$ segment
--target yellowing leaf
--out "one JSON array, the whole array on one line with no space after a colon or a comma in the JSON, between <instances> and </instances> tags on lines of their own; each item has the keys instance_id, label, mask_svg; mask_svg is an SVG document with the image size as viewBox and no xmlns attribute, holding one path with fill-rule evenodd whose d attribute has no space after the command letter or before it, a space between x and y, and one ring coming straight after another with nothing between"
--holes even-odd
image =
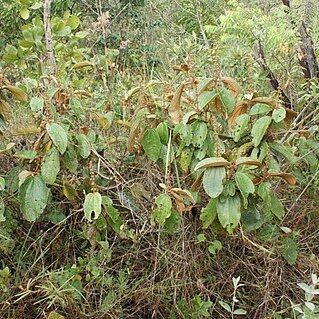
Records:
<instances>
[{"instance_id":1,"label":"yellowing leaf","mask_svg":"<svg viewBox=\"0 0 319 319\"><path fill-rule=\"evenodd\" d=\"M72 68L72 69L76 69L85 67L90 66L90 67L94 67L94 64L88 61L81 61L83 62L79 62L73 65Z\"/></svg>"},{"instance_id":2,"label":"yellowing leaf","mask_svg":"<svg viewBox=\"0 0 319 319\"><path fill-rule=\"evenodd\" d=\"M7 119L8 121L10 112L10 107L8 103L4 100L0 100L0 115L2 115L6 121Z\"/></svg>"},{"instance_id":3,"label":"yellowing leaf","mask_svg":"<svg viewBox=\"0 0 319 319\"><path fill-rule=\"evenodd\" d=\"M73 92L75 94L87 97L92 97L92 95L88 92L84 90L77 90Z\"/></svg>"},{"instance_id":4,"label":"yellowing leaf","mask_svg":"<svg viewBox=\"0 0 319 319\"><path fill-rule=\"evenodd\" d=\"M27 7L23 6L25 7L22 7L20 11L20 15L22 19L27 20L29 18L30 14L30 13Z\"/></svg>"},{"instance_id":5,"label":"yellowing leaf","mask_svg":"<svg viewBox=\"0 0 319 319\"><path fill-rule=\"evenodd\" d=\"M28 98L27 99L27 94L21 89L15 86L10 85L6 85L2 88L9 90L16 99L23 102L27 102Z\"/></svg>"},{"instance_id":6,"label":"yellowing leaf","mask_svg":"<svg viewBox=\"0 0 319 319\"><path fill-rule=\"evenodd\" d=\"M37 127L33 126L29 126L31 127L24 128L13 130L12 135L15 136L35 135L40 133L41 131L41 129Z\"/></svg>"},{"instance_id":7,"label":"yellowing leaf","mask_svg":"<svg viewBox=\"0 0 319 319\"><path fill-rule=\"evenodd\" d=\"M103 130L108 130L110 128L111 124L110 120L102 114L100 113L93 113L93 116L101 127L102 127Z\"/></svg>"},{"instance_id":8,"label":"yellowing leaf","mask_svg":"<svg viewBox=\"0 0 319 319\"><path fill-rule=\"evenodd\" d=\"M67 182L64 181L63 184L63 193L67 199L71 201L78 197L78 194L75 188Z\"/></svg>"}]
</instances>

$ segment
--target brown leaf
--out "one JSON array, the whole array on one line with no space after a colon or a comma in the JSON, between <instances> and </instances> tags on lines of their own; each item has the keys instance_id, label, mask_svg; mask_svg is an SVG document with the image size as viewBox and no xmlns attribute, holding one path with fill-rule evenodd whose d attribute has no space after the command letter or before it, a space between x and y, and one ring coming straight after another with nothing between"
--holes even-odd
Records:
<instances>
[{"instance_id":1,"label":"brown leaf","mask_svg":"<svg viewBox=\"0 0 319 319\"><path fill-rule=\"evenodd\" d=\"M230 115L228 119L228 123L230 127L234 126L236 123L236 119L241 115L247 113L248 109L248 103L244 101L240 101L235 107L231 114Z\"/></svg>"},{"instance_id":2,"label":"brown leaf","mask_svg":"<svg viewBox=\"0 0 319 319\"><path fill-rule=\"evenodd\" d=\"M291 186L294 186L295 185L297 181L295 177L293 175L286 173L269 173L269 176L281 177L283 179Z\"/></svg>"},{"instance_id":3,"label":"brown leaf","mask_svg":"<svg viewBox=\"0 0 319 319\"><path fill-rule=\"evenodd\" d=\"M294 118L295 117L296 117L298 113L290 109L286 109L288 108L284 109L286 110L286 116L284 120L285 124L290 125L292 122Z\"/></svg>"},{"instance_id":4,"label":"brown leaf","mask_svg":"<svg viewBox=\"0 0 319 319\"><path fill-rule=\"evenodd\" d=\"M206 171L203 171L203 173L202 171L191 186L191 188L190 188L192 192L194 192L198 191L201 186L203 178L204 173Z\"/></svg>"},{"instance_id":5,"label":"brown leaf","mask_svg":"<svg viewBox=\"0 0 319 319\"><path fill-rule=\"evenodd\" d=\"M19 101L26 102L28 101L27 94L21 89L15 86L11 85L6 85L2 88L9 90L15 98L19 100Z\"/></svg>"},{"instance_id":6,"label":"brown leaf","mask_svg":"<svg viewBox=\"0 0 319 319\"><path fill-rule=\"evenodd\" d=\"M265 97L259 97L252 99L252 101L253 105L259 103L261 103L266 104L274 108L277 106L277 100L273 98Z\"/></svg>"},{"instance_id":7,"label":"brown leaf","mask_svg":"<svg viewBox=\"0 0 319 319\"><path fill-rule=\"evenodd\" d=\"M178 88L172 100L171 104L169 108L169 113L172 119L172 121L174 124L178 124L182 118L183 114L181 108L181 99L182 95L185 85L183 82Z\"/></svg>"},{"instance_id":8,"label":"brown leaf","mask_svg":"<svg viewBox=\"0 0 319 319\"><path fill-rule=\"evenodd\" d=\"M235 99L237 97L241 89L241 87L233 78L229 77L222 77L221 80L227 87L231 92L232 95Z\"/></svg>"},{"instance_id":9,"label":"brown leaf","mask_svg":"<svg viewBox=\"0 0 319 319\"><path fill-rule=\"evenodd\" d=\"M10 105L4 100L0 100L0 113L4 118L7 122L9 120L10 114Z\"/></svg>"}]
</instances>

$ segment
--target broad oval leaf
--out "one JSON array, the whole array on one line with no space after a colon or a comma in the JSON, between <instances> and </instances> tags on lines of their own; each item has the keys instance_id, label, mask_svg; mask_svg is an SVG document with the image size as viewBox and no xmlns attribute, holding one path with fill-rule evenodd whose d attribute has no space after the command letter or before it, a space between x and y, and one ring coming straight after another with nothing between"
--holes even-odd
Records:
<instances>
[{"instance_id":1,"label":"broad oval leaf","mask_svg":"<svg viewBox=\"0 0 319 319\"><path fill-rule=\"evenodd\" d=\"M267 113L271 111L273 109L269 105L261 103L257 103L251 108L249 114L251 115L255 115Z\"/></svg>"},{"instance_id":2,"label":"broad oval leaf","mask_svg":"<svg viewBox=\"0 0 319 319\"><path fill-rule=\"evenodd\" d=\"M243 197L244 201L244 207L247 208L248 204L248 203L247 199L249 194L253 194L255 191L255 187L252 181L249 177L249 176L244 173L236 172L235 175L235 179L237 186L241 193Z\"/></svg>"},{"instance_id":3,"label":"broad oval leaf","mask_svg":"<svg viewBox=\"0 0 319 319\"><path fill-rule=\"evenodd\" d=\"M85 134L81 133L76 136L76 137L78 141L78 152L80 156L84 159L88 158L91 152L91 148L89 143L88 138Z\"/></svg>"},{"instance_id":4,"label":"broad oval leaf","mask_svg":"<svg viewBox=\"0 0 319 319\"><path fill-rule=\"evenodd\" d=\"M0 177L0 191L3 191L5 189L5 185L6 183L4 178L2 177Z\"/></svg>"},{"instance_id":5,"label":"broad oval leaf","mask_svg":"<svg viewBox=\"0 0 319 319\"><path fill-rule=\"evenodd\" d=\"M168 143L169 137L169 132L167 124L164 122L162 122L158 124L157 128L156 128L162 144L165 145Z\"/></svg>"},{"instance_id":6,"label":"broad oval leaf","mask_svg":"<svg viewBox=\"0 0 319 319\"><path fill-rule=\"evenodd\" d=\"M41 168L41 174L46 184L53 184L55 181L60 170L60 161L59 154L58 150L54 147L47 152L48 153L44 156Z\"/></svg>"},{"instance_id":7,"label":"broad oval leaf","mask_svg":"<svg viewBox=\"0 0 319 319\"><path fill-rule=\"evenodd\" d=\"M213 91L206 91L201 94L200 95L198 99L198 106L201 110L215 98L218 94L217 92Z\"/></svg>"},{"instance_id":8,"label":"broad oval leaf","mask_svg":"<svg viewBox=\"0 0 319 319\"><path fill-rule=\"evenodd\" d=\"M215 219L217 215L216 201L218 201L214 198L211 198L209 202L206 206L206 207L202 209L200 216L200 221L201 219L203 226L201 226L205 229L209 227L213 222Z\"/></svg>"},{"instance_id":9,"label":"broad oval leaf","mask_svg":"<svg viewBox=\"0 0 319 319\"><path fill-rule=\"evenodd\" d=\"M216 205L217 210L218 218L222 226L226 229L228 233L232 233L234 229L238 226L240 220L241 214L241 206L240 199L238 195L234 195L236 196L230 196L226 197L218 198Z\"/></svg>"},{"instance_id":10,"label":"broad oval leaf","mask_svg":"<svg viewBox=\"0 0 319 319\"><path fill-rule=\"evenodd\" d=\"M142 142L142 145L147 157L156 162L159 158L162 144L160 138L159 134L155 128L152 128L147 130L144 134Z\"/></svg>"},{"instance_id":11,"label":"broad oval leaf","mask_svg":"<svg viewBox=\"0 0 319 319\"><path fill-rule=\"evenodd\" d=\"M253 136L253 142L255 147L258 147L267 131L268 128L272 120L270 116L264 116L257 120L252 128L251 133L252 138Z\"/></svg>"},{"instance_id":12,"label":"broad oval leaf","mask_svg":"<svg viewBox=\"0 0 319 319\"><path fill-rule=\"evenodd\" d=\"M196 121L192 126L192 144L196 147L202 147L203 144L207 136L208 131L206 123L205 123L201 121L200 122Z\"/></svg>"},{"instance_id":13,"label":"broad oval leaf","mask_svg":"<svg viewBox=\"0 0 319 319\"><path fill-rule=\"evenodd\" d=\"M225 159L221 157L213 157L211 158L207 158L201 161L196 165L194 169L195 171L202 168L219 167L231 166L231 163Z\"/></svg>"},{"instance_id":14,"label":"broad oval leaf","mask_svg":"<svg viewBox=\"0 0 319 319\"><path fill-rule=\"evenodd\" d=\"M68 137L66 132L63 127L56 123L48 123L46 126L47 131L52 141L62 155L66 150L68 142Z\"/></svg>"},{"instance_id":15,"label":"broad oval leaf","mask_svg":"<svg viewBox=\"0 0 319 319\"><path fill-rule=\"evenodd\" d=\"M226 176L226 171L224 167L212 167L207 169L206 168L203 179L203 186L206 193L212 198L216 198L222 193L223 189L223 181Z\"/></svg>"},{"instance_id":16,"label":"broad oval leaf","mask_svg":"<svg viewBox=\"0 0 319 319\"><path fill-rule=\"evenodd\" d=\"M166 219L167 219L171 216L172 212L172 202L170 197L166 194L161 194L156 198L155 203L156 207L154 211L152 212L151 221L152 222L156 221L159 225L164 226Z\"/></svg>"},{"instance_id":17,"label":"broad oval leaf","mask_svg":"<svg viewBox=\"0 0 319 319\"><path fill-rule=\"evenodd\" d=\"M84 204L83 209L84 207L84 213L87 220L91 222L92 220L92 214L94 214L93 217L94 220L98 218L101 212L102 198L102 197L99 192L93 192L95 193L90 193L86 195Z\"/></svg>"},{"instance_id":18,"label":"broad oval leaf","mask_svg":"<svg viewBox=\"0 0 319 319\"><path fill-rule=\"evenodd\" d=\"M20 187L19 192L19 197L21 208L24 218L30 222L36 221L42 214L47 204L48 197L49 191L42 177L37 175L38 176L30 176L26 178L26 179Z\"/></svg>"},{"instance_id":19,"label":"broad oval leaf","mask_svg":"<svg viewBox=\"0 0 319 319\"><path fill-rule=\"evenodd\" d=\"M281 108L283 107L276 109L275 109L272 114L272 118L274 121L274 122L278 123L285 119L286 115L286 111L285 108Z\"/></svg>"}]
</instances>

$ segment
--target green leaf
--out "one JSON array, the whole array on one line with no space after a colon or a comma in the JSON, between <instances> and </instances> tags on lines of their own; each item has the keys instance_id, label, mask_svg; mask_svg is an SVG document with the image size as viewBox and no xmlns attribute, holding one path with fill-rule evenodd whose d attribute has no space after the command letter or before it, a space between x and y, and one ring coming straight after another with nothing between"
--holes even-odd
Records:
<instances>
[{"instance_id":1,"label":"green leaf","mask_svg":"<svg viewBox=\"0 0 319 319\"><path fill-rule=\"evenodd\" d=\"M27 20L29 18L30 14L30 13L27 7L25 6L23 7L22 7L20 11L20 15L22 19Z\"/></svg>"},{"instance_id":2,"label":"green leaf","mask_svg":"<svg viewBox=\"0 0 319 319\"><path fill-rule=\"evenodd\" d=\"M215 198L212 198L206 206L206 207L202 209L200 216L200 220L202 221L202 227L205 229L209 227L213 222L215 219L217 215L216 200Z\"/></svg>"},{"instance_id":3,"label":"green leaf","mask_svg":"<svg viewBox=\"0 0 319 319\"><path fill-rule=\"evenodd\" d=\"M289 265L293 265L296 262L298 254L298 248L296 243L292 238L288 237L287 237L283 240L283 244L281 248L282 252L282 255Z\"/></svg>"},{"instance_id":4,"label":"green leaf","mask_svg":"<svg viewBox=\"0 0 319 319\"><path fill-rule=\"evenodd\" d=\"M210 167L212 168L207 168L204 174L203 181L203 186L206 193L212 198L216 198L222 193L223 189L223 181L225 177L226 179L226 171L224 167Z\"/></svg>"},{"instance_id":5,"label":"green leaf","mask_svg":"<svg viewBox=\"0 0 319 319\"><path fill-rule=\"evenodd\" d=\"M267 113L273 109L269 106L269 105L261 103L258 103L254 105L251 109L249 113L251 115L255 115Z\"/></svg>"},{"instance_id":6,"label":"green leaf","mask_svg":"<svg viewBox=\"0 0 319 319\"><path fill-rule=\"evenodd\" d=\"M66 132L63 127L56 123L48 123L46 126L47 131L52 141L62 155L65 152L68 144L68 137Z\"/></svg>"},{"instance_id":7,"label":"green leaf","mask_svg":"<svg viewBox=\"0 0 319 319\"><path fill-rule=\"evenodd\" d=\"M2 222L6 221L6 219L4 215L5 211L5 204L3 200L1 198L0 200L0 222Z\"/></svg>"},{"instance_id":8,"label":"green leaf","mask_svg":"<svg viewBox=\"0 0 319 319\"><path fill-rule=\"evenodd\" d=\"M53 184L55 181L60 170L60 161L59 154L58 150L54 147L52 147L47 153L44 157L43 160L41 168L41 174L46 184Z\"/></svg>"},{"instance_id":9,"label":"green leaf","mask_svg":"<svg viewBox=\"0 0 319 319\"><path fill-rule=\"evenodd\" d=\"M66 23L66 27L67 26L71 27L72 30L75 30L80 25L81 21L77 16L72 15L72 16L69 17Z\"/></svg>"},{"instance_id":10,"label":"green leaf","mask_svg":"<svg viewBox=\"0 0 319 319\"><path fill-rule=\"evenodd\" d=\"M268 128L272 120L270 116L265 116L258 119L253 126L251 131L251 135L253 138L253 142L255 147L258 147L267 131Z\"/></svg>"},{"instance_id":11,"label":"green leaf","mask_svg":"<svg viewBox=\"0 0 319 319\"><path fill-rule=\"evenodd\" d=\"M244 200L244 208L247 208L248 204L247 197L248 199L249 194L253 194L255 192L255 188L253 183L247 174L238 172L236 172L235 175L235 179L237 186L241 193Z\"/></svg>"},{"instance_id":12,"label":"green leaf","mask_svg":"<svg viewBox=\"0 0 319 319\"><path fill-rule=\"evenodd\" d=\"M156 129L160 138L161 143L164 145L166 145L168 143L169 137L169 132L167 124L164 122L160 122L162 123L159 123Z\"/></svg>"},{"instance_id":13,"label":"green leaf","mask_svg":"<svg viewBox=\"0 0 319 319\"><path fill-rule=\"evenodd\" d=\"M13 155L13 156L17 158L24 159L32 160L37 156L37 152L33 150L22 150L17 152Z\"/></svg>"},{"instance_id":14,"label":"green leaf","mask_svg":"<svg viewBox=\"0 0 319 319\"><path fill-rule=\"evenodd\" d=\"M93 192L95 193L90 193L86 195L84 204L83 209L84 207L84 213L86 218L90 223L92 220L92 214L94 214L93 219L97 219L101 213L102 197L99 192Z\"/></svg>"},{"instance_id":15,"label":"green leaf","mask_svg":"<svg viewBox=\"0 0 319 319\"><path fill-rule=\"evenodd\" d=\"M238 195L234 195L236 196L230 197L231 196L218 198L216 206L217 210L218 217L221 224L227 231L228 233L232 233L232 232L238 225L240 220L241 214L241 206L240 199Z\"/></svg>"},{"instance_id":16,"label":"green leaf","mask_svg":"<svg viewBox=\"0 0 319 319\"><path fill-rule=\"evenodd\" d=\"M270 209L275 216L279 219L281 220L284 216L285 211L282 202L278 199L276 195L272 194L271 193L270 202Z\"/></svg>"},{"instance_id":17,"label":"green leaf","mask_svg":"<svg viewBox=\"0 0 319 319\"><path fill-rule=\"evenodd\" d=\"M178 225L180 221L180 216L176 210L172 209L171 215L165 220L165 229L167 230L168 234L172 234L174 233L176 229L176 225Z\"/></svg>"},{"instance_id":18,"label":"green leaf","mask_svg":"<svg viewBox=\"0 0 319 319\"><path fill-rule=\"evenodd\" d=\"M255 207L251 207L244 211L241 217L241 221L243 226L243 229L247 232L251 232L256 230L262 226L265 222L265 215L260 213Z\"/></svg>"},{"instance_id":19,"label":"green leaf","mask_svg":"<svg viewBox=\"0 0 319 319\"><path fill-rule=\"evenodd\" d=\"M91 149L87 136L84 134L81 133L76 136L76 137L78 141L78 152L81 157L85 159L88 158L91 152Z\"/></svg>"},{"instance_id":20,"label":"green leaf","mask_svg":"<svg viewBox=\"0 0 319 319\"><path fill-rule=\"evenodd\" d=\"M236 309L233 314L238 315L246 315L247 313L247 311L243 309Z\"/></svg>"},{"instance_id":21,"label":"green leaf","mask_svg":"<svg viewBox=\"0 0 319 319\"><path fill-rule=\"evenodd\" d=\"M198 234L196 238L198 242L205 242L206 240L205 234Z\"/></svg>"},{"instance_id":22,"label":"green leaf","mask_svg":"<svg viewBox=\"0 0 319 319\"><path fill-rule=\"evenodd\" d=\"M236 125L234 131L234 141L237 142L238 142L248 127L250 116L247 114L241 114L243 115L238 116L236 120Z\"/></svg>"},{"instance_id":23,"label":"green leaf","mask_svg":"<svg viewBox=\"0 0 319 319\"><path fill-rule=\"evenodd\" d=\"M170 196L166 194L161 194L156 198L155 203L156 207L154 211L152 212L151 221L156 221L159 225L163 226L165 223L166 219L167 219L171 216L172 212L172 202Z\"/></svg>"},{"instance_id":24,"label":"green leaf","mask_svg":"<svg viewBox=\"0 0 319 319\"><path fill-rule=\"evenodd\" d=\"M0 177L0 191L3 191L5 188L5 183L6 185L5 180L3 177L2 177Z\"/></svg>"},{"instance_id":25,"label":"green leaf","mask_svg":"<svg viewBox=\"0 0 319 319\"><path fill-rule=\"evenodd\" d=\"M180 164L181 168L184 172L188 172L193 156L194 148L192 147L184 147L180 155Z\"/></svg>"},{"instance_id":26,"label":"green leaf","mask_svg":"<svg viewBox=\"0 0 319 319\"><path fill-rule=\"evenodd\" d=\"M108 223L111 227L116 233L121 234L122 230L124 224L119 212L116 208L114 208L112 204L112 200L108 197L106 196L102 196L102 204L107 213L107 217L106 218Z\"/></svg>"},{"instance_id":27,"label":"green leaf","mask_svg":"<svg viewBox=\"0 0 319 319\"><path fill-rule=\"evenodd\" d=\"M37 175L38 176L31 176L27 177L23 184L20 186L19 193L19 197L21 208L23 215L28 222L33 222L41 216L47 204L49 191L42 177Z\"/></svg>"},{"instance_id":28,"label":"green leaf","mask_svg":"<svg viewBox=\"0 0 319 319\"><path fill-rule=\"evenodd\" d=\"M196 121L192 126L192 144L196 147L202 147L203 144L207 136L208 131L206 123Z\"/></svg>"},{"instance_id":29,"label":"green leaf","mask_svg":"<svg viewBox=\"0 0 319 319\"><path fill-rule=\"evenodd\" d=\"M68 168L71 173L75 173L77 171L78 165L78 161L76 152L73 145L71 144L69 144L64 154L63 155L63 162L66 167L67 168Z\"/></svg>"},{"instance_id":30,"label":"green leaf","mask_svg":"<svg viewBox=\"0 0 319 319\"><path fill-rule=\"evenodd\" d=\"M218 240L214 240L211 245L209 245L208 249L209 253L213 254L211 255L216 255L217 252L222 249L222 243Z\"/></svg>"},{"instance_id":31,"label":"green leaf","mask_svg":"<svg viewBox=\"0 0 319 319\"><path fill-rule=\"evenodd\" d=\"M223 87L221 88L219 88L218 93L222 102L223 105L228 115L230 115L232 112L234 108L236 103L229 90Z\"/></svg>"},{"instance_id":32,"label":"green leaf","mask_svg":"<svg viewBox=\"0 0 319 319\"><path fill-rule=\"evenodd\" d=\"M274 143L269 143L269 145L272 151L274 151L278 152L286 158L290 163L295 164L297 161L298 163L298 157L297 157L292 153L291 148L286 145L282 144L280 144L277 142L272 142Z\"/></svg>"},{"instance_id":33,"label":"green leaf","mask_svg":"<svg viewBox=\"0 0 319 319\"><path fill-rule=\"evenodd\" d=\"M161 147L162 145L159 134L155 128L151 128L146 131L143 137L142 144L144 150L146 154L151 160L156 161L159 159L160 155Z\"/></svg>"},{"instance_id":34,"label":"green leaf","mask_svg":"<svg viewBox=\"0 0 319 319\"><path fill-rule=\"evenodd\" d=\"M274 121L274 122L278 123L285 119L286 115L286 110L283 108L277 108L279 109L275 109L272 114L272 118Z\"/></svg>"},{"instance_id":35,"label":"green leaf","mask_svg":"<svg viewBox=\"0 0 319 319\"><path fill-rule=\"evenodd\" d=\"M224 309L230 313L232 312L230 305L228 303L221 301L219 301L219 303Z\"/></svg>"},{"instance_id":36,"label":"green leaf","mask_svg":"<svg viewBox=\"0 0 319 319\"><path fill-rule=\"evenodd\" d=\"M30 104L31 110L35 112L40 111L42 111L44 107L44 102L43 98L39 98L35 97L30 100Z\"/></svg>"},{"instance_id":37,"label":"green leaf","mask_svg":"<svg viewBox=\"0 0 319 319\"><path fill-rule=\"evenodd\" d=\"M198 105L201 110L215 98L218 94L217 92L213 91L205 91L199 96L198 101Z\"/></svg>"}]
</instances>

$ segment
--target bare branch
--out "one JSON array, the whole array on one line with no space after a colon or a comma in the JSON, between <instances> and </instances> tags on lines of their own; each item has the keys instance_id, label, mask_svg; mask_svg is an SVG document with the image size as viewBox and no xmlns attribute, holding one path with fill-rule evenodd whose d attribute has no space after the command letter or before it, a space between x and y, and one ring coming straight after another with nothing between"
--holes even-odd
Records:
<instances>
[{"instance_id":1,"label":"bare branch","mask_svg":"<svg viewBox=\"0 0 319 319\"><path fill-rule=\"evenodd\" d=\"M259 64L262 70L266 72L267 76L270 81L270 83L274 90L279 91L282 97L285 104L287 108L292 108L292 104L290 100L284 91L282 90L278 81L274 74L269 67L266 62L265 56L261 44L260 40L259 39L256 43L257 49L257 53L258 57L257 61Z\"/></svg>"}]
</instances>

